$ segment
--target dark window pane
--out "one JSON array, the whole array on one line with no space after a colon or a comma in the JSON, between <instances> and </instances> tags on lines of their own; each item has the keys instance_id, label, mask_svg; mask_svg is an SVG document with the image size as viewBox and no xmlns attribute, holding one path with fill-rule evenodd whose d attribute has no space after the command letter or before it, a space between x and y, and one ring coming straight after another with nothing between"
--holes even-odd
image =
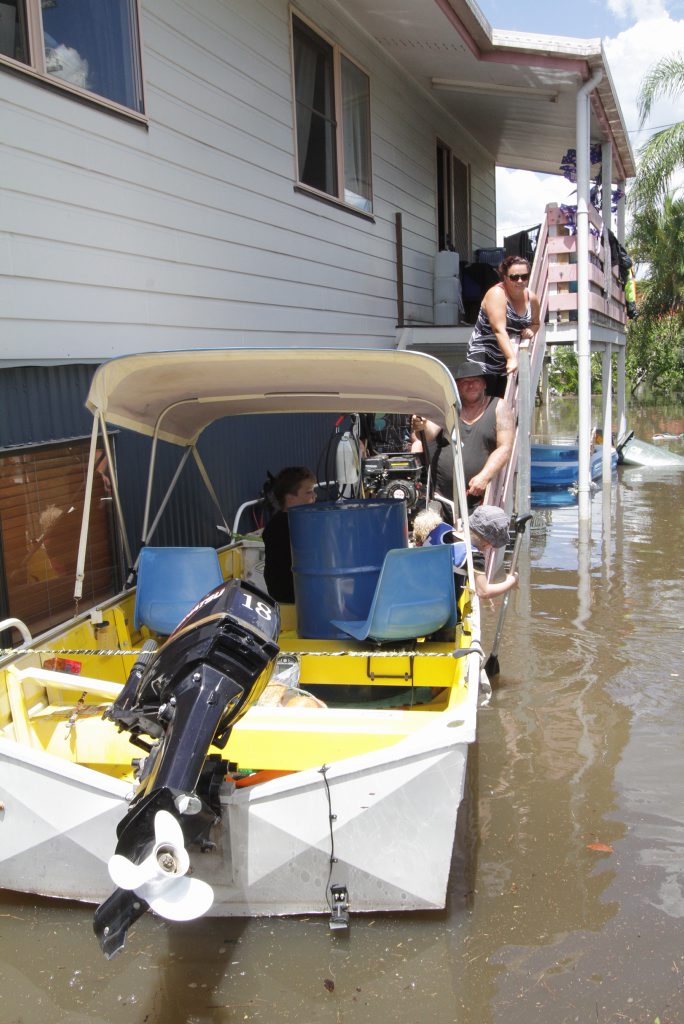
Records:
<instances>
[{"instance_id":1,"label":"dark window pane","mask_svg":"<svg viewBox=\"0 0 684 1024\"><path fill-rule=\"evenodd\" d=\"M462 261L467 259L469 254L469 177L468 166L454 156L453 163L454 197L454 235L453 242L455 250L460 253Z\"/></svg>"},{"instance_id":2,"label":"dark window pane","mask_svg":"<svg viewBox=\"0 0 684 1024\"><path fill-rule=\"evenodd\" d=\"M14 0L14 2L0 2L0 54L10 57L23 63L29 63L26 27L26 5L25 0Z\"/></svg>"},{"instance_id":3,"label":"dark window pane","mask_svg":"<svg viewBox=\"0 0 684 1024\"><path fill-rule=\"evenodd\" d=\"M437 142L437 192L438 246L440 250L453 248L453 186L451 172L451 154L449 149Z\"/></svg>"},{"instance_id":4,"label":"dark window pane","mask_svg":"<svg viewBox=\"0 0 684 1024\"><path fill-rule=\"evenodd\" d=\"M299 181L332 195L338 195L336 160L336 130L334 96L333 48L314 33L298 19L293 18L297 146Z\"/></svg>"},{"instance_id":5,"label":"dark window pane","mask_svg":"<svg viewBox=\"0 0 684 1024\"><path fill-rule=\"evenodd\" d=\"M314 112L308 115L308 131L305 148L301 147L299 151L300 180L307 185L333 195L337 195L337 184L336 165L334 161L335 143L334 126L327 120Z\"/></svg>"}]
</instances>

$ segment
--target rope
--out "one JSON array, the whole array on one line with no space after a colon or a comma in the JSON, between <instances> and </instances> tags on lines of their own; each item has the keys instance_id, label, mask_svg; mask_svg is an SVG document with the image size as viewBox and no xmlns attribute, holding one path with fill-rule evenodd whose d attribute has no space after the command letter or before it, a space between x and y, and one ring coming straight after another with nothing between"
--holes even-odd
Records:
<instances>
[{"instance_id":1,"label":"rope","mask_svg":"<svg viewBox=\"0 0 684 1024\"><path fill-rule=\"evenodd\" d=\"M140 649L116 649L112 650L92 649L63 649L53 648L48 649L21 647L23 648L0 648L0 657L16 654L15 655L33 654L54 656L59 655L103 656L130 655L139 655Z\"/></svg>"},{"instance_id":2,"label":"rope","mask_svg":"<svg viewBox=\"0 0 684 1024\"><path fill-rule=\"evenodd\" d=\"M468 648L460 648L447 652L424 652L416 650L405 650L329 651L303 650L299 651L281 650L281 654L293 656L383 658L411 657L432 658L460 658L476 652L481 658L485 656L480 646L476 645ZM109 657L123 655L140 655L141 649L114 649L110 650L94 649L80 649L0 648L0 657L11 655L47 655L51 657L65 655L96 656Z\"/></svg>"}]
</instances>

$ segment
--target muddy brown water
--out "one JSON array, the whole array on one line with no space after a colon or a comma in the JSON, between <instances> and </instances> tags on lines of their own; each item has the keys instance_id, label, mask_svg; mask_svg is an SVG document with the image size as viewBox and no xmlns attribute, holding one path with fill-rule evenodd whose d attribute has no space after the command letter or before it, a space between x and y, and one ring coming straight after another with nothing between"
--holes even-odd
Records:
<instances>
[{"instance_id":1,"label":"muddy brown water","mask_svg":"<svg viewBox=\"0 0 684 1024\"><path fill-rule=\"evenodd\" d=\"M370 1022L457 1024L623 1024L684 1024L684 603L682 599L684 472L622 467L612 480L610 506L599 489L593 500L591 536L579 543L576 508L558 508L535 515L529 549L521 558L521 586L511 601L499 658L502 671L490 705L481 709L446 910L428 914L359 916L346 934L330 933L326 919L202 920L174 927L148 915L133 928L124 952L108 963L101 955L91 929L92 909L6 894L0 896L0 1020L5 1024L230 1024L247 1021L281 1024L364 1024ZM644 441L659 432L682 432L682 406L632 410L629 421ZM571 404L556 402L551 427L561 432L575 416ZM484 609L485 649L494 635L496 611ZM682 442L668 444L684 455Z\"/></svg>"}]
</instances>

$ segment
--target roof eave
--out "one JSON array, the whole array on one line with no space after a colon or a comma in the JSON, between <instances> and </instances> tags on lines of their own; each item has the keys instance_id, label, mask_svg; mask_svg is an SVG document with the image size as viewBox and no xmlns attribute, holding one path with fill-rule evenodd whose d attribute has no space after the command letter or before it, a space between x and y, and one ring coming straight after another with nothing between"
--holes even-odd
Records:
<instances>
[{"instance_id":1,"label":"roof eave","mask_svg":"<svg viewBox=\"0 0 684 1024\"><path fill-rule=\"evenodd\" d=\"M435 0L476 58L483 62L518 64L533 67L543 67L574 72L585 82L599 69L604 75L594 93L592 102L596 116L613 144L615 167L625 180L636 174L636 162L625 127L624 120L601 40L547 35L492 29L475 3L470 0Z\"/></svg>"}]
</instances>

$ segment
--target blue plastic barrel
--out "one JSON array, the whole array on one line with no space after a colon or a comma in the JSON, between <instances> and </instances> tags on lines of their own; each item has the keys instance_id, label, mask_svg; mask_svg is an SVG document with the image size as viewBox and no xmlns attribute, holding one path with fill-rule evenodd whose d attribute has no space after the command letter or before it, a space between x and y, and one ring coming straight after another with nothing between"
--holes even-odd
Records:
<instances>
[{"instance_id":1,"label":"blue plastic barrel","mask_svg":"<svg viewBox=\"0 0 684 1024\"><path fill-rule=\"evenodd\" d=\"M288 510L298 631L302 638L326 639L349 638L330 624L332 620L352 621L365 618L369 612L380 571L387 551L408 546L408 528L405 502L391 499L369 499L296 506Z\"/></svg>"}]
</instances>

